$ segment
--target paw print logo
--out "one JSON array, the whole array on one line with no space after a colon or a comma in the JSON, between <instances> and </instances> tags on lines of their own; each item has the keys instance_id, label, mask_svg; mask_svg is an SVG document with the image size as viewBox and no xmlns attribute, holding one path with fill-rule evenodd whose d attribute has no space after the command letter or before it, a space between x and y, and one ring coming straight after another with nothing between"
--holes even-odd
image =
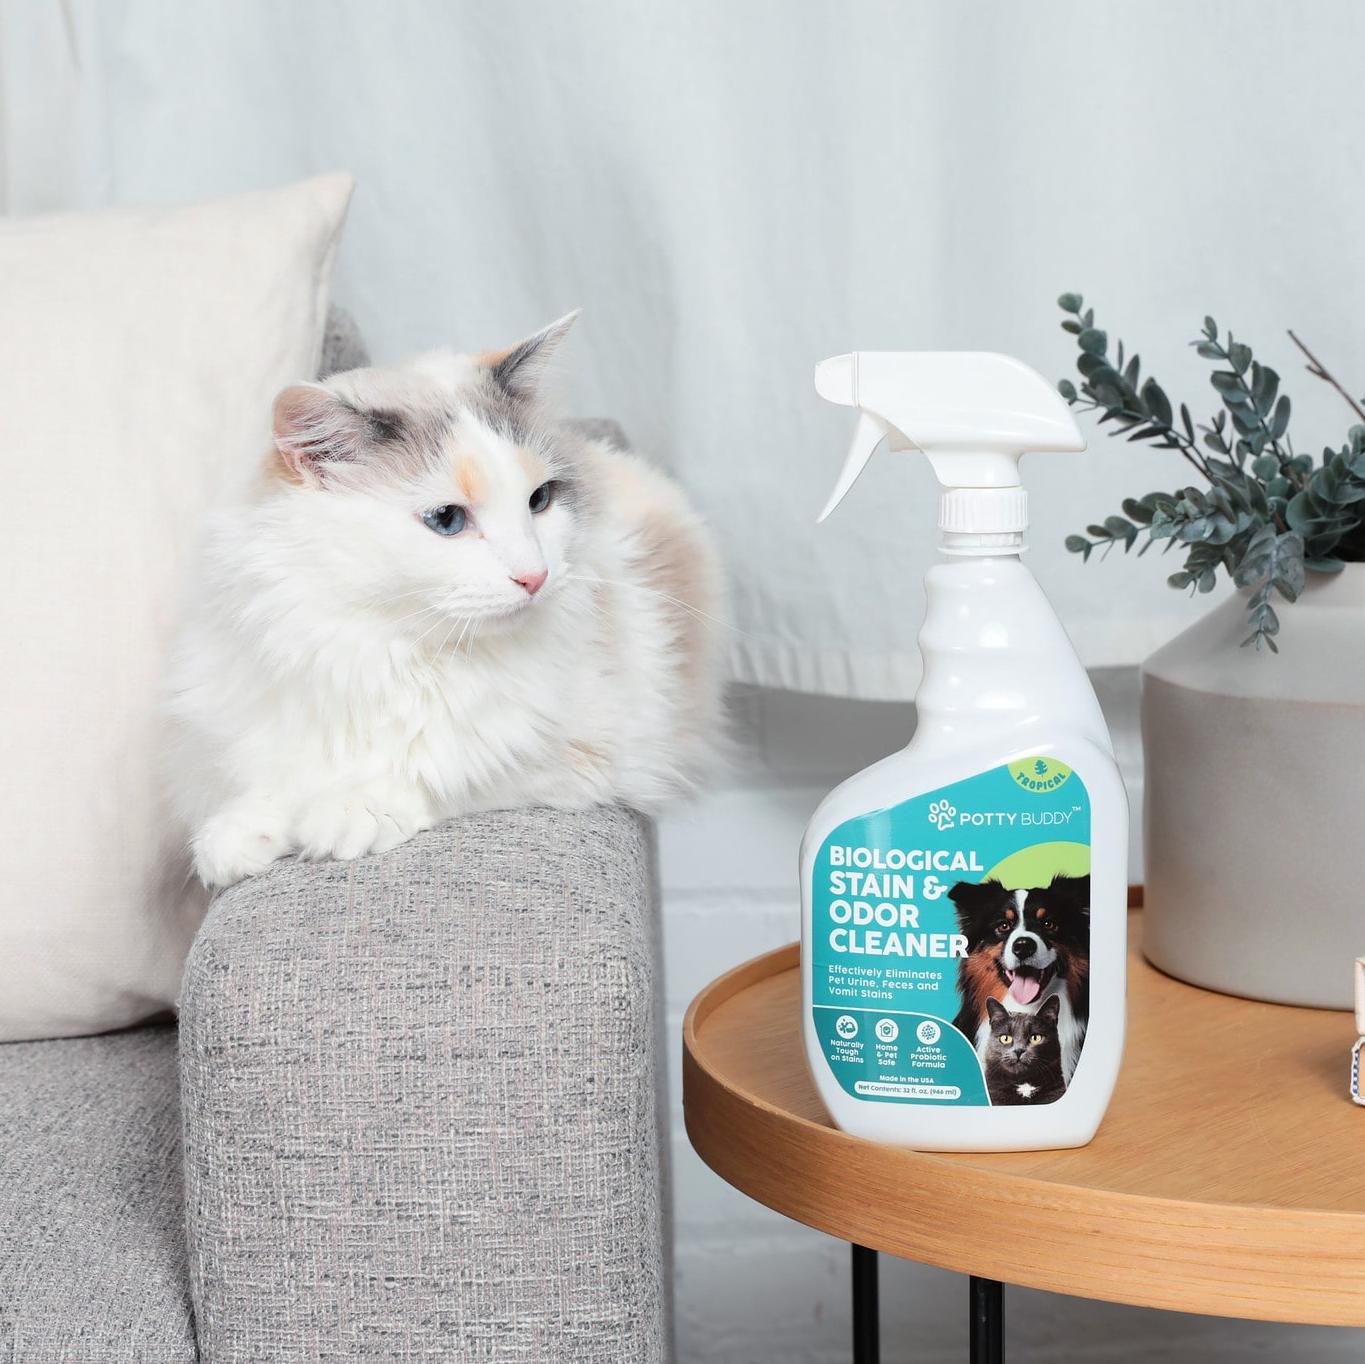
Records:
<instances>
[{"instance_id":1,"label":"paw print logo","mask_svg":"<svg viewBox=\"0 0 1365 1364\"><path fill-rule=\"evenodd\" d=\"M950 829L954 827L957 813L956 809L948 800L942 800L931 803L928 812L928 819L940 830Z\"/></svg>"}]
</instances>

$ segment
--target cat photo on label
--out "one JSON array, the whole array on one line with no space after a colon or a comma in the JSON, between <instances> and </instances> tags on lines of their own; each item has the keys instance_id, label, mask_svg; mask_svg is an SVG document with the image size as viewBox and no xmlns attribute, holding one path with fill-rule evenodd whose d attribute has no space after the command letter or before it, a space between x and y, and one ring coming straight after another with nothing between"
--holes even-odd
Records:
<instances>
[{"instance_id":1,"label":"cat photo on label","mask_svg":"<svg viewBox=\"0 0 1365 1364\"><path fill-rule=\"evenodd\" d=\"M512 347L474 354L435 352L394 366L357 369L288 388L275 400L273 445L250 495L215 512L205 531L203 575L179 638L170 686L172 800L202 882L225 887L287 855L347 859L386 850L446 819L476 811L534 805L573 809L618 802L646 811L695 785L717 759L723 726L719 625L724 612L719 560L709 535L677 485L641 458L559 420L542 393L543 368L575 320L573 313Z\"/></svg>"},{"instance_id":2,"label":"cat photo on label","mask_svg":"<svg viewBox=\"0 0 1365 1364\"><path fill-rule=\"evenodd\" d=\"M1058 1029L1060 998L1053 994L1034 1012L1011 1012L993 998L987 1001L990 1030L985 1045L983 1058L988 1094L993 1105L1013 1105L1050 1103L1061 1097L1066 1091Z\"/></svg>"}]
</instances>

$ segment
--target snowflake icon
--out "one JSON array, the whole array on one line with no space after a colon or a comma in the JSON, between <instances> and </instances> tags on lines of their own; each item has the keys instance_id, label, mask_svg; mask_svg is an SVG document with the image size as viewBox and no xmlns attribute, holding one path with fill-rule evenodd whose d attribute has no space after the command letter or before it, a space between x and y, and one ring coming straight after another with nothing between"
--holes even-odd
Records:
<instances>
[{"instance_id":1,"label":"snowflake icon","mask_svg":"<svg viewBox=\"0 0 1365 1364\"><path fill-rule=\"evenodd\" d=\"M931 803L928 812L928 818L940 830L950 829L954 827L957 813L956 808L946 799Z\"/></svg>"}]
</instances>

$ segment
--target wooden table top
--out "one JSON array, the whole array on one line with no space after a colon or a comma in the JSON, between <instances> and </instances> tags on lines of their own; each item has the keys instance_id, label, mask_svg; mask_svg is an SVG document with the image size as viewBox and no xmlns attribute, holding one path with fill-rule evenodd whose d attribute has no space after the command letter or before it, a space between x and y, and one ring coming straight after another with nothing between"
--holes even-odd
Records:
<instances>
[{"instance_id":1,"label":"wooden table top","mask_svg":"<svg viewBox=\"0 0 1365 1364\"><path fill-rule=\"evenodd\" d=\"M798 947L794 944L744 964L709 985L694 1001L684 1022L684 1099L688 1136L703 1159L726 1180L768 1207L835 1236L923 1263L1057 1292L1153 1307L1217 1315L1336 1325L1365 1325L1365 1113L1345 1092L1354 1027L1350 1014L1256 1003L1197 989L1164 976L1131 952L1127 1049L1113 1101L1092 1144L1075 1150L988 1155L923 1154L846 1135L833 1126L808 1075L801 1039ZM1140 938L1140 915L1132 916L1130 943Z\"/></svg>"}]
</instances>

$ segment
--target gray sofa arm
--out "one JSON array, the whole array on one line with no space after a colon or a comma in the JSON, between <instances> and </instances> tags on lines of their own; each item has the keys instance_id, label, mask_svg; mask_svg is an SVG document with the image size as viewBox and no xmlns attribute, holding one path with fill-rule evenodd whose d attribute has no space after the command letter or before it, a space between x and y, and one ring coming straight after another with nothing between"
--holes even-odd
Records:
<instances>
[{"instance_id":1,"label":"gray sofa arm","mask_svg":"<svg viewBox=\"0 0 1365 1364\"><path fill-rule=\"evenodd\" d=\"M286 862L218 896L189 958L181 1007L181 1077L192 1288L203 1361L460 1360L655 1364L666 1359L669 1328L662 1257L661 1165L655 1071L656 930L648 824L620 808L578 813L526 809L453 821L388 853L347 864Z\"/></svg>"}]
</instances>

